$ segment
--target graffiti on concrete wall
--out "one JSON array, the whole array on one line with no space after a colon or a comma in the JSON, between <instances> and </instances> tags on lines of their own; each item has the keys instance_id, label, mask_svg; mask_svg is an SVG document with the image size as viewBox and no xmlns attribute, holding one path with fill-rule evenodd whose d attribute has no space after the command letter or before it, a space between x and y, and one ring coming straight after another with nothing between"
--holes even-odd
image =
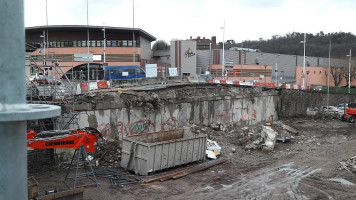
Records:
<instances>
[{"instance_id":1,"label":"graffiti on concrete wall","mask_svg":"<svg viewBox=\"0 0 356 200\"><path fill-rule=\"evenodd\" d=\"M155 129L155 124L149 120L139 120L141 121L137 121L129 125L129 135L135 135L144 133L153 132Z\"/></svg>"},{"instance_id":2,"label":"graffiti on concrete wall","mask_svg":"<svg viewBox=\"0 0 356 200\"><path fill-rule=\"evenodd\" d=\"M227 111L223 111L222 113L217 113L215 116L218 122L219 120L222 123L230 123L232 118L232 117L229 110L225 110Z\"/></svg>"},{"instance_id":3,"label":"graffiti on concrete wall","mask_svg":"<svg viewBox=\"0 0 356 200\"><path fill-rule=\"evenodd\" d=\"M178 125L177 119L175 117L171 117L166 121L161 123L161 130L173 130L177 129Z\"/></svg>"},{"instance_id":4,"label":"graffiti on concrete wall","mask_svg":"<svg viewBox=\"0 0 356 200\"><path fill-rule=\"evenodd\" d=\"M110 138L112 134L112 132L111 128L110 123L106 123L102 122L104 123L99 124L97 128L105 138ZM118 121L116 124L117 128L117 134L113 133L113 135L118 135L119 137L123 137L124 132L125 128L124 123L122 121Z\"/></svg>"},{"instance_id":5,"label":"graffiti on concrete wall","mask_svg":"<svg viewBox=\"0 0 356 200\"><path fill-rule=\"evenodd\" d=\"M106 123L102 122L104 123L99 124L97 128L101 134L104 136L102 137L109 138L111 134L111 132L110 123Z\"/></svg>"},{"instance_id":6,"label":"graffiti on concrete wall","mask_svg":"<svg viewBox=\"0 0 356 200\"><path fill-rule=\"evenodd\" d=\"M253 118L256 119L257 118L257 114L256 110L253 110Z\"/></svg>"}]
</instances>

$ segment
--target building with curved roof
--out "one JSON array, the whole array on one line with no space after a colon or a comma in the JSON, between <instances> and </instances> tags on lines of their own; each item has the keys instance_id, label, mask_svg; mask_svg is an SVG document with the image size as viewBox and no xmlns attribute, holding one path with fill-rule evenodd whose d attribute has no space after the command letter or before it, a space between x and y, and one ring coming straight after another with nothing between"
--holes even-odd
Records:
<instances>
[{"instance_id":1,"label":"building with curved roof","mask_svg":"<svg viewBox=\"0 0 356 200\"><path fill-rule=\"evenodd\" d=\"M151 43L157 39L143 30L138 28L109 27L99 26L71 25L52 25L46 26L27 27L25 30L26 36L26 47L33 48L32 57L38 65L46 67L42 63L43 58L50 59L57 59L60 65L65 72L73 68L75 71L76 65L83 71L83 66L88 61L75 61L74 54L88 54L88 49L90 54L94 54L94 59L91 63L90 68L97 68L102 65L139 65L143 68L146 63L152 63L151 58ZM49 65L47 60L47 65Z\"/></svg>"}]
</instances>

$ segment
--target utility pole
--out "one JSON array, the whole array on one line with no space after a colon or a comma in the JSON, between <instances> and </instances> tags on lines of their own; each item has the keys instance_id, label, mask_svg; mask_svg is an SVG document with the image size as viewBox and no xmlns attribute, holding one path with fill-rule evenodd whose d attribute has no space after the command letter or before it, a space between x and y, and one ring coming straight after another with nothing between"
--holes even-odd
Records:
<instances>
[{"instance_id":1,"label":"utility pole","mask_svg":"<svg viewBox=\"0 0 356 200\"><path fill-rule=\"evenodd\" d=\"M328 69L327 82L327 88L328 86L327 91L327 109L329 105L329 96L330 80L330 74L331 58L331 40L330 38L329 51L329 58L328 62L329 61L328 65Z\"/></svg>"},{"instance_id":2,"label":"utility pole","mask_svg":"<svg viewBox=\"0 0 356 200\"><path fill-rule=\"evenodd\" d=\"M303 89L307 88L305 86L305 69L306 53L306 33L304 33L304 41L303 39L304 49L303 64L302 80L302 89Z\"/></svg>"},{"instance_id":3,"label":"utility pole","mask_svg":"<svg viewBox=\"0 0 356 200\"><path fill-rule=\"evenodd\" d=\"M134 24L134 0L132 1L133 5L133 39L132 43L133 49L133 65L135 65L135 45L136 47L135 40L135 35L134 30L135 32L134 27L135 27Z\"/></svg>"},{"instance_id":4,"label":"utility pole","mask_svg":"<svg viewBox=\"0 0 356 200\"><path fill-rule=\"evenodd\" d=\"M351 60L352 54L351 53L352 53L350 48L350 53L351 54L347 55L349 58L349 62L348 77L348 91L350 94L350 85L351 81L350 81L351 79L350 74L351 64Z\"/></svg>"},{"instance_id":5,"label":"utility pole","mask_svg":"<svg viewBox=\"0 0 356 200\"><path fill-rule=\"evenodd\" d=\"M209 74L211 74L211 55L212 51L211 53L211 47L212 43L210 41L209 46Z\"/></svg>"},{"instance_id":6,"label":"utility pole","mask_svg":"<svg viewBox=\"0 0 356 200\"><path fill-rule=\"evenodd\" d=\"M222 62L222 79L224 79L224 69L225 65L224 67L225 63L224 50L224 42L225 28L225 18L224 21L224 26L222 27L223 31L223 37L222 52L223 55L221 56L223 57Z\"/></svg>"},{"instance_id":7,"label":"utility pole","mask_svg":"<svg viewBox=\"0 0 356 200\"><path fill-rule=\"evenodd\" d=\"M89 24L88 9L88 0L87 1L87 54L89 55L90 50L89 47L90 44L89 39ZM87 74L88 88L89 89L90 72L89 60L87 63L87 72L88 70Z\"/></svg>"},{"instance_id":8,"label":"utility pole","mask_svg":"<svg viewBox=\"0 0 356 200\"><path fill-rule=\"evenodd\" d=\"M103 29L104 45L103 43L104 50L103 48L104 53L103 51L104 55L103 53L104 58L103 59L105 64L106 62L106 42L105 27L105 23L103 23L103 27L102 31Z\"/></svg>"}]
</instances>

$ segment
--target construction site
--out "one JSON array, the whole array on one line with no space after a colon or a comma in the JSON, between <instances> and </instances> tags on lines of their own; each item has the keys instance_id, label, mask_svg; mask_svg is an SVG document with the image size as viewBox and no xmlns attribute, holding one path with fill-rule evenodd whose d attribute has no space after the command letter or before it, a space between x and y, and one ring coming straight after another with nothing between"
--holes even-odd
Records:
<instances>
[{"instance_id":1,"label":"construction site","mask_svg":"<svg viewBox=\"0 0 356 200\"><path fill-rule=\"evenodd\" d=\"M111 80L107 87L83 90L77 95L76 88L80 82L64 78L60 86L56 84L38 85L34 82L29 81L27 97L29 103L40 103L60 105L62 111L60 117L27 121L27 128L36 131L39 135L28 138L28 176L33 178L31 191L36 191L38 196L72 195L68 198L99 199L115 199L119 198L138 199L219 199L352 199L356 197L355 189L356 155L354 123L348 123L340 120L342 115L325 111L321 108L326 105L335 105L345 102L356 102L355 96L351 94L331 93L309 90L285 89L285 86L257 85L248 86L215 81L176 77L156 77L129 81ZM66 145L58 135L71 134L93 133L83 127L92 127L100 133L91 141L96 141L93 147L82 149L78 146ZM43 92L48 90L58 95L49 99ZM53 62L53 71L60 74L60 67ZM54 141L36 147L36 142L42 142Z\"/></svg>"},{"instance_id":2,"label":"construction site","mask_svg":"<svg viewBox=\"0 0 356 200\"><path fill-rule=\"evenodd\" d=\"M32 199L36 200L63 199L92 199L283 199L356 199L356 128L356 96L348 79L348 88L330 91L330 59L315 57L305 58L306 33L304 36L304 56L249 52L245 49L228 51L229 59L225 58L224 40L222 50L217 48L216 37L201 39L217 49L207 51L209 45L200 43L200 36L196 39L171 41L171 50L151 52L151 44L156 38L139 28L88 26L52 26L23 28L23 1L7 1L1 9L0 25L4 27L0 32L0 43L4 45L0 50L0 131L3 137L0 141L0 199ZM327 91L313 85L327 82ZM282 64L278 76L277 61ZM349 72L350 78L351 54L350 49ZM335 59L343 63L344 70L345 59ZM93 36L89 41L89 28ZM106 56L106 44L110 47ZM300 64L303 58L303 69ZM329 68L325 67L328 60Z\"/></svg>"}]
</instances>

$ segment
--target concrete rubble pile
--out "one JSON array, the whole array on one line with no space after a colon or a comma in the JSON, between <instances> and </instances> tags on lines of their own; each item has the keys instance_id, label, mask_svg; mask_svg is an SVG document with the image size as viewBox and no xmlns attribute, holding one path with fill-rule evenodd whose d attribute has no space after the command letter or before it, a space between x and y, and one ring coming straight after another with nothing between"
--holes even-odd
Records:
<instances>
[{"instance_id":1,"label":"concrete rubble pile","mask_svg":"<svg viewBox=\"0 0 356 200\"><path fill-rule=\"evenodd\" d=\"M98 144L97 149L97 151L93 154L94 158L93 163L97 166L101 165L99 166L114 167L118 167L120 166L121 152L121 146L119 141L115 140L111 141L109 141L105 143L102 143Z\"/></svg>"},{"instance_id":2,"label":"concrete rubble pile","mask_svg":"<svg viewBox=\"0 0 356 200\"><path fill-rule=\"evenodd\" d=\"M276 144L276 142L280 142L284 143L289 142L294 138L294 136L298 134L298 131L292 127L284 124L278 121L272 124L268 123L264 125L260 125L251 129L247 127L242 128L242 132L240 136L241 136L239 140L241 143L241 145L245 145L245 150L253 150L260 149L264 152L268 152L273 151Z\"/></svg>"},{"instance_id":3,"label":"concrete rubble pile","mask_svg":"<svg viewBox=\"0 0 356 200\"><path fill-rule=\"evenodd\" d=\"M341 165L337 168L340 170L346 170L352 173L356 173L356 156L353 157L345 161L341 161L340 164Z\"/></svg>"}]
</instances>

